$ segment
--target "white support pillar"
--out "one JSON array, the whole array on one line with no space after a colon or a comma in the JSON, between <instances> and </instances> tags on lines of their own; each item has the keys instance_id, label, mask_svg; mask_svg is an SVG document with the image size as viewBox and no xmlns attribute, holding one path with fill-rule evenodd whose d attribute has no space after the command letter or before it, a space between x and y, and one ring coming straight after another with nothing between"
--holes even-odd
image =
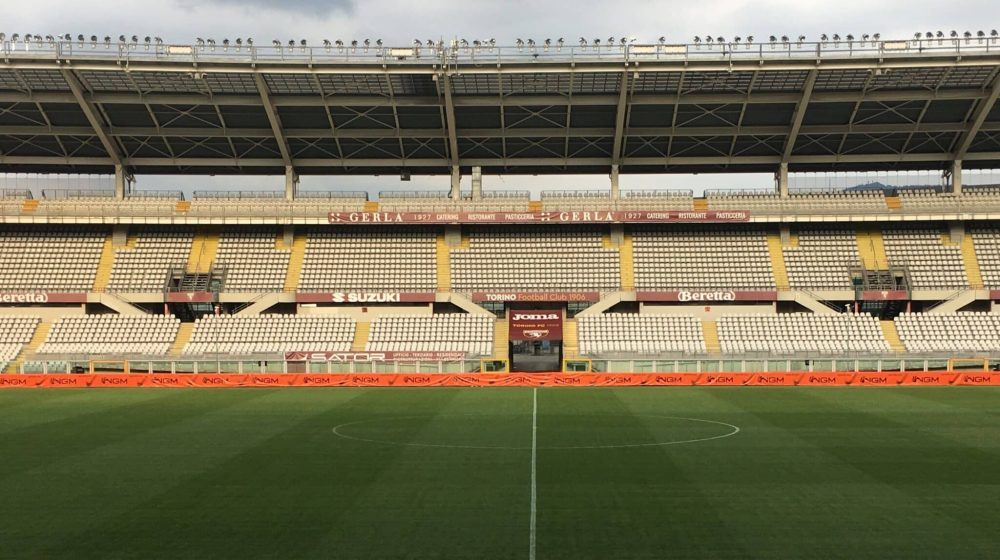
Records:
<instances>
[{"instance_id":1,"label":"white support pillar","mask_svg":"<svg viewBox=\"0 0 1000 560\"><path fill-rule=\"evenodd\" d=\"M126 193L129 189L127 188L128 178L125 171L124 166L119 164L120 165L115 165L115 198L122 201L125 197Z\"/></svg>"},{"instance_id":2,"label":"white support pillar","mask_svg":"<svg viewBox=\"0 0 1000 560\"><path fill-rule=\"evenodd\" d=\"M784 162L779 164L779 167L775 174L776 191L780 198L786 198L789 196L788 183L788 164Z\"/></svg>"},{"instance_id":3,"label":"white support pillar","mask_svg":"<svg viewBox=\"0 0 1000 560\"><path fill-rule=\"evenodd\" d=\"M962 160L954 160L952 163L950 172L951 180L952 193L958 195L962 193Z\"/></svg>"},{"instance_id":4,"label":"white support pillar","mask_svg":"<svg viewBox=\"0 0 1000 560\"><path fill-rule=\"evenodd\" d=\"M611 167L610 179L611 183L611 197L614 201L620 198L619 165L613 164Z\"/></svg>"},{"instance_id":5,"label":"white support pillar","mask_svg":"<svg viewBox=\"0 0 1000 560\"><path fill-rule=\"evenodd\" d=\"M482 172L480 166L473 166L471 175L472 187L472 200L478 200L482 199Z\"/></svg>"},{"instance_id":6,"label":"white support pillar","mask_svg":"<svg viewBox=\"0 0 1000 560\"><path fill-rule=\"evenodd\" d=\"M460 166L452 166L451 171L451 178L450 197L454 200L459 200L461 196L461 188L460 184L461 178Z\"/></svg>"},{"instance_id":7,"label":"white support pillar","mask_svg":"<svg viewBox=\"0 0 1000 560\"><path fill-rule=\"evenodd\" d=\"M289 201L294 200L297 195L299 181L299 177L293 166L285 166L285 199Z\"/></svg>"}]
</instances>

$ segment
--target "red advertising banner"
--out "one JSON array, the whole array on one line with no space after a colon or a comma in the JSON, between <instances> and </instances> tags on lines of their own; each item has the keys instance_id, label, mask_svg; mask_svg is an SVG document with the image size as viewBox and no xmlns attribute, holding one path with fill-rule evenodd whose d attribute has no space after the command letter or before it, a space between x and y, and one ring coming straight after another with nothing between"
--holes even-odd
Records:
<instances>
[{"instance_id":1,"label":"red advertising banner","mask_svg":"<svg viewBox=\"0 0 1000 560\"><path fill-rule=\"evenodd\" d=\"M87 299L87 293L64 293L42 292L0 292L0 305L5 304L36 304L59 303L86 303Z\"/></svg>"},{"instance_id":2,"label":"red advertising banner","mask_svg":"<svg viewBox=\"0 0 1000 560\"><path fill-rule=\"evenodd\" d=\"M748 211L592 211L550 212L429 212L425 213L407 212L329 212L328 217L329 223L338 225L393 224L467 224L484 223L488 224L505 223L517 224L532 223L647 223L746 222L751 218Z\"/></svg>"},{"instance_id":3,"label":"red advertising banner","mask_svg":"<svg viewBox=\"0 0 1000 560\"><path fill-rule=\"evenodd\" d=\"M709 303L746 301L777 301L778 291L744 291L724 290L714 291L692 290L682 290L680 291L670 291L656 292L648 291L636 293L636 300L642 302L704 302Z\"/></svg>"},{"instance_id":4,"label":"red advertising banner","mask_svg":"<svg viewBox=\"0 0 1000 560\"><path fill-rule=\"evenodd\" d=\"M165 295L165 301L168 303L210 303L214 302L216 298L216 294L212 292L167 292Z\"/></svg>"},{"instance_id":5,"label":"red advertising banner","mask_svg":"<svg viewBox=\"0 0 1000 560\"><path fill-rule=\"evenodd\" d=\"M861 301L905 301L909 299L908 293L904 290L885 290L881 291L873 290L867 290L861 292Z\"/></svg>"},{"instance_id":6,"label":"red advertising banner","mask_svg":"<svg viewBox=\"0 0 1000 560\"><path fill-rule=\"evenodd\" d=\"M561 309L537 310L513 310L509 312L509 339L516 341L547 340L562 340L562 329L563 317Z\"/></svg>"},{"instance_id":7,"label":"red advertising banner","mask_svg":"<svg viewBox=\"0 0 1000 560\"><path fill-rule=\"evenodd\" d=\"M427 292L417 293L385 292L324 292L320 293L295 293L295 299L296 303L404 303L435 302L435 294Z\"/></svg>"},{"instance_id":8,"label":"red advertising banner","mask_svg":"<svg viewBox=\"0 0 1000 560\"><path fill-rule=\"evenodd\" d=\"M989 295L990 299L995 301L1000 300L1000 290L990 290Z\"/></svg>"},{"instance_id":9,"label":"red advertising banner","mask_svg":"<svg viewBox=\"0 0 1000 560\"><path fill-rule=\"evenodd\" d=\"M85 387L96 388L137 387L418 387L451 386L709 386L930 386L965 385L1000 386L1000 373L989 372L969 373L946 372L886 373L865 372L861 373L773 373L758 372L750 373L536 373L388 374L373 373L363 374L129 374L85 374L75 375L53 374L0 375L0 389Z\"/></svg>"},{"instance_id":10,"label":"red advertising banner","mask_svg":"<svg viewBox=\"0 0 1000 560\"><path fill-rule=\"evenodd\" d=\"M386 352L285 352L285 361L294 361L329 362L340 363L363 362L403 361L456 361L463 360L467 355L463 352L419 351L388 351Z\"/></svg>"},{"instance_id":11,"label":"red advertising banner","mask_svg":"<svg viewBox=\"0 0 1000 560\"><path fill-rule=\"evenodd\" d=\"M588 302L600 300L600 292L591 292L472 292L471 297L472 301L477 303L486 302Z\"/></svg>"}]
</instances>

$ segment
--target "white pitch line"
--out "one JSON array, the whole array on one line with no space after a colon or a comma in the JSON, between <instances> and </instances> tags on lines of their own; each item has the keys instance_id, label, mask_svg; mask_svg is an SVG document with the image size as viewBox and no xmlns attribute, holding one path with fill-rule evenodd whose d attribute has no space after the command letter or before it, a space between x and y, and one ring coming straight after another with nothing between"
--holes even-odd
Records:
<instances>
[{"instance_id":1,"label":"white pitch line","mask_svg":"<svg viewBox=\"0 0 1000 560\"><path fill-rule=\"evenodd\" d=\"M537 497L537 460L537 412L538 408L537 399L537 388L533 388L532 436L531 459L531 485L530 510L529 560L535 560L536 554L536 523L537 515L536 511Z\"/></svg>"}]
</instances>

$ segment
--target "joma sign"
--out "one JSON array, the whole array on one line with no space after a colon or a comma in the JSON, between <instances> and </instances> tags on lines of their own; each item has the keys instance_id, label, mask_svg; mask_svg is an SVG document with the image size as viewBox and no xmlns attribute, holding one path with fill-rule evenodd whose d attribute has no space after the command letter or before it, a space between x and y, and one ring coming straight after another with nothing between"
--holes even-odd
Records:
<instances>
[{"instance_id":1,"label":"joma sign","mask_svg":"<svg viewBox=\"0 0 1000 560\"><path fill-rule=\"evenodd\" d=\"M562 340L562 310L514 310L510 312L509 325L509 339L518 341L531 340Z\"/></svg>"}]
</instances>

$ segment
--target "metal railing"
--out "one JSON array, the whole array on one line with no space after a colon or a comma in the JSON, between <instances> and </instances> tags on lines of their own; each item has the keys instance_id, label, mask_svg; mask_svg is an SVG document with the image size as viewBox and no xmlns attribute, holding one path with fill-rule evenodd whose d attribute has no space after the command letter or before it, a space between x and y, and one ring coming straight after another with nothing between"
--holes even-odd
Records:
<instances>
[{"instance_id":1,"label":"metal railing","mask_svg":"<svg viewBox=\"0 0 1000 560\"><path fill-rule=\"evenodd\" d=\"M411 44L393 47L372 45L335 45L321 46L206 44L187 45L95 40L35 40L0 42L0 54L5 58L90 59L107 59L123 64L142 61L333 64L428 65L445 63L450 65L511 64L553 62L585 63L590 62L707 61L798 60L847 59L858 58L879 59L909 56L966 56L1000 52L1000 37L962 37L879 40L776 41L758 42L728 40L698 43L615 44L583 42L504 46L467 44L461 41L440 42L432 46Z\"/></svg>"},{"instance_id":2,"label":"metal railing","mask_svg":"<svg viewBox=\"0 0 1000 560\"><path fill-rule=\"evenodd\" d=\"M295 198L311 200L338 199L356 199L368 201L368 193L361 191L298 191Z\"/></svg>"},{"instance_id":3,"label":"metal railing","mask_svg":"<svg viewBox=\"0 0 1000 560\"><path fill-rule=\"evenodd\" d=\"M115 199L115 191L102 189L44 189L41 191L43 199L53 199L57 200L62 199L91 198Z\"/></svg>"},{"instance_id":4,"label":"metal railing","mask_svg":"<svg viewBox=\"0 0 1000 560\"><path fill-rule=\"evenodd\" d=\"M285 199L285 191L244 191L212 190L210 191L194 191L193 196L194 199L202 198L205 199Z\"/></svg>"}]
</instances>

